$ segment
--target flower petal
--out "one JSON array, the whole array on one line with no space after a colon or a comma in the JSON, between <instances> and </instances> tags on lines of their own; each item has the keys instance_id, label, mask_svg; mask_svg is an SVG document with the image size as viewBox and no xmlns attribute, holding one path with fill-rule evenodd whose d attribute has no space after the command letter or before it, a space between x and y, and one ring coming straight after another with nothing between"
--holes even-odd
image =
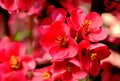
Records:
<instances>
[{"instance_id":1,"label":"flower petal","mask_svg":"<svg viewBox=\"0 0 120 81\"><path fill-rule=\"evenodd\" d=\"M73 81L73 76L70 74L72 73L66 72L63 74L63 81Z\"/></svg>"},{"instance_id":2,"label":"flower petal","mask_svg":"<svg viewBox=\"0 0 120 81\"><path fill-rule=\"evenodd\" d=\"M73 57L77 55L78 51L78 47L75 41L71 38L68 40L68 48L65 50L68 50L68 57Z\"/></svg>"},{"instance_id":3,"label":"flower petal","mask_svg":"<svg viewBox=\"0 0 120 81\"><path fill-rule=\"evenodd\" d=\"M66 68L67 62L66 61L60 62L61 61L57 61L53 62L53 68L55 73L57 74L61 74L66 72Z\"/></svg>"},{"instance_id":4,"label":"flower petal","mask_svg":"<svg viewBox=\"0 0 120 81\"><path fill-rule=\"evenodd\" d=\"M74 68L72 72L72 76L76 79L79 80L77 79L82 79L86 77L88 73L84 70L79 67L74 66L73 68Z\"/></svg>"},{"instance_id":5,"label":"flower petal","mask_svg":"<svg viewBox=\"0 0 120 81\"><path fill-rule=\"evenodd\" d=\"M56 9L52 12L51 17L53 21L64 21L67 13L66 12L64 9L60 8Z\"/></svg>"},{"instance_id":6,"label":"flower petal","mask_svg":"<svg viewBox=\"0 0 120 81\"><path fill-rule=\"evenodd\" d=\"M104 28L100 28L99 31L91 33L90 35L89 33L89 40L93 42L97 42L103 40L107 37L108 34L107 31L106 32Z\"/></svg>"},{"instance_id":7,"label":"flower petal","mask_svg":"<svg viewBox=\"0 0 120 81\"><path fill-rule=\"evenodd\" d=\"M45 33L45 34L41 36L41 38L40 42L43 48L47 51L52 47L55 45L55 41L57 37L54 33Z\"/></svg>"},{"instance_id":8,"label":"flower petal","mask_svg":"<svg viewBox=\"0 0 120 81\"><path fill-rule=\"evenodd\" d=\"M92 21L90 26L93 30L98 28L103 25L102 24L103 22L101 16L97 13L95 12L91 12L86 16L85 20L88 20Z\"/></svg>"},{"instance_id":9,"label":"flower petal","mask_svg":"<svg viewBox=\"0 0 120 81\"><path fill-rule=\"evenodd\" d=\"M104 46L94 49L94 52L97 53L97 58L95 59L100 60L107 58L110 54L110 51L107 46Z\"/></svg>"},{"instance_id":10,"label":"flower petal","mask_svg":"<svg viewBox=\"0 0 120 81\"><path fill-rule=\"evenodd\" d=\"M82 9L78 8L77 8L73 10L72 11L70 14L71 16L70 17L74 23L78 26L82 25L84 21L85 15L86 15L84 11Z\"/></svg>"},{"instance_id":11,"label":"flower petal","mask_svg":"<svg viewBox=\"0 0 120 81\"><path fill-rule=\"evenodd\" d=\"M9 62L4 62L0 64L0 73L7 73L13 70L11 68Z\"/></svg>"},{"instance_id":12,"label":"flower petal","mask_svg":"<svg viewBox=\"0 0 120 81\"><path fill-rule=\"evenodd\" d=\"M67 22L68 24L73 30L78 31L79 30L81 25L83 24L85 16L86 15L83 10L79 8L76 8L72 10L70 14L70 18L67 18Z\"/></svg>"},{"instance_id":13,"label":"flower petal","mask_svg":"<svg viewBox=\"0 0 120 81\"><path fill-rule=\"evenodd\" d=\"M27 66L27 67L29 70L33 70L34 69L36 65L35 61L32 57L28 56L24 56L23 58L22 56L22 62L24 62L26 64L22 66Z\"/></svg>"},{"instance_id":14,"label":"flower petal","mask_svg":"<svg viewBox=\"0 0 120 81\"><path fill-rule=\"evenodd\" d=\"M91 62L90 73L94 76L98 75L98 74L100 70L100 65L97 61L93 61Z\"/></svg>"},{"instance_id":15,"label":"flower petal","mask_svg":"<svg viewBox=\"0 0 120 81\"><path fill-rule=\"evenodd\" d=\"M95 59L100 60L101 60L109 56L110 54L110 50L107 48L109 47L101 43L96 43L98 44L94 44L90 45L90 50L91 50L95 53L97 54L97 58Z\"/></svg>"},{"instance_id":16,"label":"flower petal","mask_svg":"<svg viewBox=\"0 0 120 81\"><path fill-rule=\"evenodd\" d=\"M50 54L53 58L53 60L65 60L63 59L68 58L68 50L65 48L60 48L59 46L55 46L51 48L49 52L50 52Z\"/></svg>"},{"instance_id":17,"label":"flower petal","mask_svg":"<svg viewBox=\"0 0 120 81\"><path fill-rule=\"evenodd\" d=\"M23 10L27 10L31 8L33 6L34 0L28 0L30 1L26 0L19 0L18 3L18 7ZM27 3L27 4L26 5L26 3Z\"/></svg>"}]
</instances>

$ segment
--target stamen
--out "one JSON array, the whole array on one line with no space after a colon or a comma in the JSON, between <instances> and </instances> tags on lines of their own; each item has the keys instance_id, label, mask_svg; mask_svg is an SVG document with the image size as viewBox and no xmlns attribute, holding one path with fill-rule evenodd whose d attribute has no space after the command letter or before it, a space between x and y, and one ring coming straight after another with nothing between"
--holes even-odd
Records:
<instances>
[{"instance_id":1,"label":"stamen","mask_svg":"<svg viewBox=\"0 0 120 81\"><path fill-rule=\"evenodd\" d=\"M60 36L56 38L55 42L61 47L67 47L68 45L68 43L66 37L64 37Z\"/></svg>"},{"instance_id":2,"label":"stamen","mask_svg":"<svg viewBox=\"0 0 120 81\"><path fill-rule=\"evenodd\" d=\"M52 75L48 72L43 72L42 76L44 80L45 79L49 79L51 76Z\"/></svg>"},{"instance_id":3,"label":"stamen","mask_svg":"<svg viewBox=\"0 0 120 81\"><path fill-rule=\"evenodd\" d=\"M91 29L90 24L93 23L89 20L86 20L83 25L83 30L88 33L92 30Z\"/></svg>"},{"instance_id":4,"label":"stamen","mask_svg":"<svg viewBox=\"0 0 120 81\"><path fill-rule=\"evenodd\" d=\"M13 55L12 57L11 55L10 61L10 65L12 69L19 69L21 65L20 59Z\"/></svg>"},{"instance_id":5,"label":"stamen","mask_svg":"<svg viewBox=\"0 0 120 81\"><path fill-rule=\"evenodd\" d=\"M91 55L91 59L92 61L96 59L97 58L97 54L96 53L92 53Z\"/></svg>"},{"instance_id":6,"label":"stamen","mask_svg":"<svg viewBox=\"0 0 120 81\"><path fill-rule=\"evenodd\" d=\"M66 70L69 72L71 72L72 71L72 67L71 66L67 66Z\"/></svg>"}]
</instances>

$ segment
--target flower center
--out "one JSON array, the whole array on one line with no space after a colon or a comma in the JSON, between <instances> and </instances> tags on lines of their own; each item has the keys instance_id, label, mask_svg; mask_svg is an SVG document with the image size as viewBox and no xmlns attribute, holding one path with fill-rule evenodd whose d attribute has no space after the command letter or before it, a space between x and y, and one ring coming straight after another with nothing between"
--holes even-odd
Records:
<instances>
[{"instance_id":1,"label":"flower center","mask_svg":"<svg viewBox=\"0 0 120 81\"><path fill-rule=\"evenodd\" d=\"M88 33L90 33L91 29L90 24L93 23L89 20L85 20L84 24L83 25L83 30Z\"/></svg>"},{"instance_id":2,"label":"flower center","mask_svg":"<svg viewBox=\"0 0 120 81\"><path fill-rule=\"evenodd\" d=\"M72 71L72 67L71 66L67 66L66 68L67 72L71 72Z\"/></svg>"},{"instance_id":3,"label":"flower center","mask_svg":"<svg viewBox=\"0 0 120 81\"><path fill-rule=\"evenodd\" d=\"M55 42L61 47L67 47L68 45L68 43L66 37L64 37L60 36L56 38Z\"/></svg>"},{"instance_id":4,"label":"flower center","mask_svg":"<svg viewBox=\"0 0 120 81\"><path fill-rule=\"evenodd\" d=\"M48 72L43 72L42 76L44 80L45 79L49 79L51 76L52 75Z\"/></svg>"},{"instance_id":5,"label":"flower center","mask_svg":"<svg viewBox=\"0 0 120 81\"><path fill-rule=\"evenodd\" d=\"M93 61L94 60L97 58L97 54L95 53L91 50L87 49L83 49L82 52L82 56L87 57L91 60Z\"/></svg>"},{"instance_id":6,"label":"flower center","mask_svg":"<svg viewBox=\"0 0 120 81\"><path fill-rule=\"evenodd\" d=\"M21 65L20 59L13 55L12 57L11 55L10 61L10 65L12 69L18 69L22 66Z\"/></svg>"},{"instance_id":7,"label":"flower center","mask_svg":"<svg viewBox=\"0 0 120 81\"><path fill-rule=\"evenodd\" d=\"M97 58L97 54L96 53L92 53L91 55L91 59L92 61L96 59Z\"/></svg>"}]
</instances>

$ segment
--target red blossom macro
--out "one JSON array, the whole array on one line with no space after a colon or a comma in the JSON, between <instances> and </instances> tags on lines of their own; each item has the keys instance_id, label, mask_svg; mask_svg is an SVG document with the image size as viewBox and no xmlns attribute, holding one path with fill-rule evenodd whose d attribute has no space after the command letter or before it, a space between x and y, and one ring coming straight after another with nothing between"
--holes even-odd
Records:
<instances>
[{"instance_id":1,"label":"red blossom macro","mask_svg":"<svg viewBox=\"0 0 120 81\"><path fill-rule=\"evenodd\" d=\"M79 49L78 47L79 51L79 58L80 56L81 63L85 70L89 71L88 72L94 76L95 76L99 73L100 69L100 63L99 65L100 60L102 60L106 58L110 55L110 51L109 51L108 47L101 43L92 44L91 45L89 41L85 40L83 40L79 45Z\"/></svg>"},{"instance_id":2,"label":"red blossom macro","mask_svg":"<svg viewBox=\"0 0 120 81\"><path fill-rule=\"evenodd\" d=\"M16 77L25 76L25 74L26 74L28 70L30 70L34 69L36 64L32 57L27 55L25 55L24 47L21 43L15 42L10 42L9 38L7 37L6 37L2 39L0 43L1 46L4 46L2 47L0 47L0 73L1 73L3 77L1 78L5 79L9 77L10 78L12 79L10 81L16 80ZM22 74L24 75L19 75L19 73Z\"/></svg>"},{"instance_id":3,"label":"red blossom macro","mask_svg":"<svg viewBox=\"0 0 120 81\"><path fill-rule=\"evenodd\" d=\"M102 20L101 16L97 13L95 12L91 12L86 15L84 11L79 8L75 8L77 9L72 10L70 14L70 18L67 18L67 22L68 24L71 28L73 30L79 33L81 37L81 34L84 39L88 39L93 42L97 42L106 38L107 37L107 33L102 27Z\"/></svg>"},{"instance_id":4,"label":"red blossom macro","mask_svg":"<svg viewBox=\"0 0 120 81\"><path fill-rule=\"evenodd\" d=\"M119 18L120 20L120 1L116 0L112 1L113 0L0 0L0 81L92 81L97 79L102 72L101 80L105 81L106 79L115 81L119 79L120 74L117 73L117 75L109 74L111 69L111 68L104 69L104 65L101 69L101 65L106 59L110 54L111 51L112 54L117 52L112 51L113 49L118 50L120 45L119 38L115 39L111 38L112 32L111 26L115 26L113 22L117 22L118 30L120 25ZM101 16L104 11L111 11L114 10L113 15L117 17L108 24L104 23L104 17L103 20ZM108 39L104 40L107 36L107 31L103 28L110 29L110 31L108 30L110 37L108 35ZM112 59L111 63L115 63L115 65L119 62L118 60L115 62ZM107 23L109 19L107 14L107 16ZM109 58L111 59L111 56L106 60L109 61ZM100 2L99 4L93 4ZM107 48L110 46L110 50ZM99 10L96 9L100 7ZM114 28L117 34L116 29ZM117 37L120 37L118 34ZM98 11L98 13L96 12L94 11ZM103 76L108 76L106 77Z\"/></svg>"},{"instance_id":5,"label":"red blossom macro","mask_svg":"<svg viewBox=\"0 0 120 81\"><path fill-rule=\"evenodd\" d=\"M58 21L57 21L52 24L51 25L49 29L46 33L42 35L41 40L40 42L43 48L47 51L49 51L49 52L53 58L53 59L62 60L66 58L74 57L77 53L77 45L75 41L70 37L70 30L69 25L68 27L65 23Z\"/></svg>"},{"instance_id":6,"label":"red blossom macro","mask_svg":"<svg viewBox=\"0 0 120 81\"><path fill-rule=\"evenodd\" d=\"M82 79L86 77L87 76L87 72L83 70L80 64L80 61L75 58L70 58L72 59L67 59L63 61L54 61L53 64L53 69L55 73L59 75L60 74L64 75L62 77L63 80L61 81L79 81L77 80Z\"/></svg>"}]
</instances>

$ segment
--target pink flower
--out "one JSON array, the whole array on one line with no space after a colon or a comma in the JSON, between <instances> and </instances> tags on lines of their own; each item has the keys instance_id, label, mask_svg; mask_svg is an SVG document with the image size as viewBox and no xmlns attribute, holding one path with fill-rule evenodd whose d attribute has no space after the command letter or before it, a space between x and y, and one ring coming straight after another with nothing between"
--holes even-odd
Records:
<instances>
[{"instance_id":1,"label":"pink flower","mask_svg":"<svg viewBox=\"0 0 120 81\"><path fill-rule=\"evenodd\" d=\"M62 74L63 76L62 75L63 81L77 81L77 80L85 78L87 76L87 72L83 70L80 64L80 60L79 62L76 58L70 58L72 59L67 59L63 61L57 61L53 62L53 68L55 73L58 74Z\"/></svg>"},{"instance_id":2,"label":"pink flower","mask_svg":"<svg viewBox=\"0 0 120 81\"><path fill-rule=\"evenodd\" d=\"M56 59L58 60L62 60L66 58L73 57L77 54L77 45L75 41L70 37L70 30L69 25L68 27L65 23L58 21L52 24L51 25L49 29L46 33L42 35L41 40L40 42L43 48L50 53L54 60Z\"/></svg>"},{"instance_id":3,"label":"pink flower","mask_svg":"<svg viewBox=\"0 0 120 81\"><path fill-rule=\"evenodd\" d=\"M100 15L98 13L94 12L90 12L90 13L86 15L83 10L82 10L78 8L77 8L73 10L72 10L70 14L70 18L67 18L67 21L70 26L72 30L76 31L80 34L82 34L82 36L84 39L88 39L93 42L95 42L105 39L107 36L107 32L101 27L102 25L102 19Z\"/></svg>"},{"instance_id":4,"label":"pink flower","mask_svg":"<svg viewBox=\"0 0 120 81\"><path fill-rule=\"evenodd\" d=\"M79 51L79 55L81 62L82 65L84 69L88 71L88 72L94 76L95 76L99 73L100 69L100 66L99 61L103 59L108 57L110 54L110 50L109 52L108 47L103 44L99 43L94 44L90 44L89 41L85 40L83 40L79 45L79 49L78 47Z\"/></svg>"},{"instance_id":5,"label":"pink flower","mask_svg":"<svg viewBox=\"0 0 120 81\"><path fill-rule=\"evenodd\" d=\"M15 42L10 42L9 38L7 37L6 37L2 39L0 43L1 46L4 46L2 47L0 47L0 73L3 75L7 75L7 74L11 75L9 77L15 76L10 74L13 73L15 73L17 75L15 72L21 73L24 74L23 76L28 72L26 71L31 70L35 68L35 62L31 56L25 55L25 52L24 47L21 43Z\"/></svg>"}]
</instances>

